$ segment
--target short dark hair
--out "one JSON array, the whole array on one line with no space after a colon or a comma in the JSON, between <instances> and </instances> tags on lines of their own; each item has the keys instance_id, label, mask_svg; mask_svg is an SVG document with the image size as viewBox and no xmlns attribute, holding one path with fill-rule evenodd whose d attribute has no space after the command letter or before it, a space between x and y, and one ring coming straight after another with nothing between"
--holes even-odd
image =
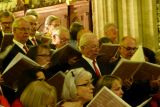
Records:
<instances>
[{"instance_id":1,"label":"short dark hair","mask_svg":"<svg viewBox=\"0 0 160 107\"><path fill-rule=\"evenodd\" d=\"M14 22L14 20L15 18L12 12L6 11L2 11L0 14L0 22L2 18L7 17L11 17Z\"/></svg>"},{"instance_id":2,"label":"short dark hair","mask_svg":"<svg viewBox=\"0 0 160 107\"><path fill-rule=\"evenodd\" d=\"M77 40L77 36L78 32L82 29L84 29L84 27L81 23L77 22L73 22L70 27L70 32L71 40Z\"/></svg>"},{"instance_id":3,"label":"short dark hair","mask_svg":"<svg viewBox=\"0 0 160 107\"><path fill-rule=\"evenodd\" d=\"M103 37L99 39L99 46L100 46L105 43L111 43L111 40L110 39L106 37Z\"/></svg>"}]
</instances>

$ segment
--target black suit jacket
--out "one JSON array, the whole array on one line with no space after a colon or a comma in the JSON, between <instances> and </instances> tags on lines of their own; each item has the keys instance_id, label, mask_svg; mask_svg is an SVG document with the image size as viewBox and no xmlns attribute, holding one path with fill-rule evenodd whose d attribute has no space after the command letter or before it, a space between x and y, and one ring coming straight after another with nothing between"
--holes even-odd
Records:
<instances>
[{"instance_id":1,"label":"black suit jacket","mask_svg":"<svg viewBox=\"0 0 160 107\"><path fill-rule=\"evenodd\" d=\"M84 68L91 73L94 80L93 83L94 86L95 84L99 78L96 74L94 70L88 62L82 57L71 67L74 68L83 67ZM97 57L97 63L101 73L101 75L105 75L108 73L106 72L108 67L106 62L103 62L101 59L100 61Z\"/></svg>"},{"instance_id":2,"label":"black suit jacket","mask_svg":"<svg viewBox=\"0 0 160 107\"><path fill-rule=\"evenodd\" d=\"M14 46L13 47L5 58L3 59L2 64L2 71L4 71L4 70L13 58L16 56L18 52L22 52L20 53L25 54L24 51L15 44L13 44ZM6 87L8 86L2 85L2 88L4 95L8 100L10 104L15 100L15 93L13 89Z\"/></svg>"},{"instance_id":3,"label":"black suit jacket","mask_svg":"<svg viewBox=\"0 0 160 107\"><path fill-rule=\"evenodd\" d=\"M27 45L32 45L33 47L34 43L33 45L32 43L28 38Z\"/></svg>"},{"instance_id":4,"label":"black suit jacket","mask_svg":"<svg viewBox=\"0 0 160 107\"><path fill-rule=\"evenodd\" d=\"M2 65L2 70L4 70L10 62L18 53L19 52L23 54L25 54L25 52L19 47L15 44L13 44L14 46L13 47L4 59L3 58Z\"/></svg>"},{"instance_id":5,"label":"black suit jacket","mask_svg":"<svg viewBox=\"0 0 160 107\"><path fill-rule=\"evenodd\" d=\"M3 34L1 30L0 32L0 43L1 45L3 38Z\"/></svg>"},{"instance_id":6,"label":"black suit jacket","mask_svg":"<svg viewBox=\"0 0 160 107\"><path fill-rule=\"evenodd\" d=\"M29 40L25 43L29 46L36 46L31 42L32 41L28 39ZM37 45L40 44L40 41L37 39L36 38Z\"/></svg>"}]
</instances>

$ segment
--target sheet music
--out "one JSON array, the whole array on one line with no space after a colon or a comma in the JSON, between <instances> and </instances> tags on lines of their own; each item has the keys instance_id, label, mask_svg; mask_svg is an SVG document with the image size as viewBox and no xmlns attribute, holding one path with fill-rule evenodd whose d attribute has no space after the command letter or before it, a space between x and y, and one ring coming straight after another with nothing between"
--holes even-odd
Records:
<instances>
[{"instance_id":1,"label":"sheet music","mask_svg":"<svg viewBox=\"0 0 160 107\"><path fill-rule=\"evenodd\" d=\"M87 106L88 107L132 107L128 104L118 96L111 91L111 90L106 87L103 87L92 100Z\"/></svg>"}]
</instances>

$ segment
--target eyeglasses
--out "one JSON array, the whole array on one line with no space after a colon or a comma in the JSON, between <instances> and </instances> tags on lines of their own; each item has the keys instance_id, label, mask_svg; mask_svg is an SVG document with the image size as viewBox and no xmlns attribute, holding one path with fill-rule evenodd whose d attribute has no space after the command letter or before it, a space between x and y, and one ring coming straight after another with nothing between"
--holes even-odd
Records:
<instances>
[{"instance_id":1,"label":"eyeglasses","mask_svg":"<svg viewBox=\"0 0 160 107\"><path fill-rule=\"evenodd\" d=\"M22 28L18 27L15 27L15 29L17 29L21 31L30 31L30 28L20 27Z\"/></svg>"},{"instance_id":2,"label":"eyeglasses","mask_svg":"<svg viewBox=\"0 0 160 107\"><path fill-rule=\"evenodd\" d=\"M122 46L124 48L128 51L132 51L130 50L134 51L138 49L135 47L134 48L130 47L126 47Z\"/></svg>"},{"instance_id":3,"label":"eyeglasses","mask_svg":"<svg viewBox=\"0 0 160 107\"><path fill-rule=\"evenodd\" d=\"M91 49L98 49L99 47L99 45L85 45L83 46Z\"/></svg>"},{"instance_id":4,"label":"eyeglasses","mask_svg":"<svg viewBox=\"0 0 160 107\"><path fill-rule=\"evenodd\" d=\"M14 22L1 22L1 24L5 25L9 25L13 23Z\"/></svg>"},{"instance_id":5,"label":"eyeglasses","mask_svg":"<svg viewBox=\"0 0 160 107\"><path fill-rule=\"evenodd\" d=\"M37 26L37 23L35 22L36 23L30 22L31 27L32 26L34 26L32 25Z\"/></svg>"},{"instance_id":6,"label":"eyeglasses","mask_svg":"<svg viewBox=\"0 0 160 107\"><path fill-rule=\"evenodd\" d=\"M83 84L77 85L78 86L82 86L87 87L91 85L94 79L90 79L92 80L88 82Z\"/></svg>"}]
</instances>

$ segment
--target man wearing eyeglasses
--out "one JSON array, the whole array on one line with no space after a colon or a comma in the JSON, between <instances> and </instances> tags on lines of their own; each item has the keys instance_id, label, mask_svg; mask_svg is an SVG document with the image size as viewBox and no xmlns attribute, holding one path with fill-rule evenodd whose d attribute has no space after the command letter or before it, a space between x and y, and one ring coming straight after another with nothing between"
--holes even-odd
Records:
<instances>
[{"instance_id":1,"label":"man wearing eyeglasses","mask_svg":"<svg viewBox=\"0 0 160 107\"><path fill-rule=\"evenodd\" d=\"M8 43L6 44L9 45L12 40L13 37L12 32L12 24L14 20L14 16L11 12L7 11L4 11L0 13L0 39L1 51L4 49L1 49L6 47L7 46L2 47L1 43L2 45L2 40L4 41L6 41L2 39L4 39L5 34L7 37L6 38ZM11 37L11 41L10 39Z\"/></svg>"},{"instance_id":2,"label":"man wearing eyeglasses","mask_svg":"<svg viewBox=\"0 0 160 107\"><path fill-rule=\"evenodd\" d=\"M127 37L123 37L120 43L120 46L118 52L119 52L117 56L118 56L114 61L110 63L110 71L108 72L112 72L114 68L115 68L117 64L120 60L122 58L128 59L128 60L132 57L135 52L136 52L137 48L136 45L137 47L136 39L131 36L125 36Z\"/></svg>"},{"instance_id":3,"label":"man wearing eyeglasses","mask_svg":"<svg viewBox=\"0 0 160 107\"><path fill-rule=\"evenodd\" d=\"M27 41L29 37L30 31L30 23L23 17L16 19L13 23L12 29L14 37L13 38L13 42L12 46L13 46L12 48L3 60L2 65L2 69L5 69L10 62L18 53L19 52L25 55L29 51L29 47L26 44Z\"/></svg>"},{"instance_id":4,"label":"man wearing eyeglasses","mask_svg":"<svg viewBox=\"0 0 160 107\"><path fill-rule=\"evenodd\" d=\"M26 54L28 50L24 49L24 46L26 46L26 42L28 39L30 32L30 25L28 21L23 17L15 19L12 25L13 37L13 42L12 42L13 44L11 45L12 47L6 55L4 59L2 61L2 71L6 68L11 61L19 52L25 55ZM14 90L2 85L2 89L4 94L7 99L8 99L9 103L12 103L13 99L14 101L15 94Z\"/></svg>"},{"instance_id":5,"label":"man wearing eyeglasses","mask_svg":"<svg viewBox=\"0 0 160 107\"><path fill-rule=\"evenodd\" d=\"M85 33L81 36L80 40L79 45L80 52L82 53L82 57L72 66L75 67L83 67L90 72L91 72L92 75L94 80L93 82L94 86L96 82L102 75L107 74L106 69L108 69L106 64L105 66L104 60L102 61L100 61L98 57L99 53L99 43L97 38L95 34L91 33Z\"/></svg>"},{"instance_id":6,"label":"man wearing eyeglasses","mask_svg":"<svg viewBox=\"0 0 160 107\"><path fill-rule=\"evenodd\" d=\"M4 33L12 33L12 24L14 20L14 16L11 12L7 11L5 11L1 13L0 16L0 20L1 28Z\"/></svg>"},{"instance_id":7,"label":"man wearing eyeglasses","mask_svg":"<svg viewBox=\"0 0 160 107\"><path fill-rule=\"evenodd\" d=\"M141 80L137 81L136 79L136 81L132 78L127 79L129 80L123 80L126 81L122 84L124 85L128 85L126 86L128 87L123 89L124 92L123 99L132 106L134 107L138 105L149 98L149 95L153 94L155 90L155 87L157 87L157 86L153 86L153 84L157 84L158 80L143 80L143 81ZM124 58L130 60L130 59L136 51L137 50L136 45L137 47L136 39L130 36L125 36L127 37L122 38L122 40L120 44L119 53L120 51L120 58L118 59ZM126 72L127 72L127 70L123 71Z\"/></svg>"},{"instance_id":8,"label":"man wearing eyeglasses","mask_svg":"<svg viewBox=\"0 0 160 107\"><path fill-rule=\"evenodd\" d=\"M120 51L120 56L126 59L130 59L133 55L135 52L137 48L135 47L137 46L136 39L134 39L134 38L130 36L127 36L123 38L120 44L119 53Z\"/></svg>"}]
</instances>

